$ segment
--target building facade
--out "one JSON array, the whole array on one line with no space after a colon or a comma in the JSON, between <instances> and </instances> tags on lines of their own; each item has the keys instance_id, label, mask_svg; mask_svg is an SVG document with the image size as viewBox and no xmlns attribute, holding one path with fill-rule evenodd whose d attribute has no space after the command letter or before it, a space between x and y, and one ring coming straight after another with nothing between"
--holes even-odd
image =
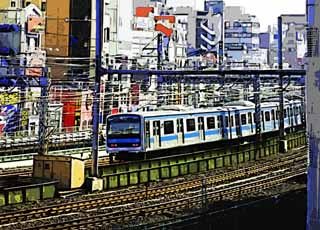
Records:
<instances>
[{"instance_id":1,"label":"building facade","mask_svg":"<svg viewBox=\"0 0 320 230\"><path fill-rule=\"evenodd\" d=\"M227 57L227 61L231 63L251 63L256 64L261 63L262 54L259 49L260 45L259 44L260 24L257 19L254 15L246 14L244 8L236 6L227 6L225 9L225 41L224 46L225 50L225 54Z\"/></svg>"},{"instance_id":2,"label":"building facade","mask_svg":"<svg viewBox=\"0 0 320 230\"><path fill-rule=\"evenodd\" d=\"M281 15L282 19L282 27L283 35L282 33L283 41L283 62L285 67L290 68L299 69L304 67L307 50L306 27L306 15L287 14L285 15ZM270 65L277 68L278 58L278 54L277 56L278 48L278 29L273 27L271 39L270 55L269 60L270 58Z\"/></svg>"}]
</instances>

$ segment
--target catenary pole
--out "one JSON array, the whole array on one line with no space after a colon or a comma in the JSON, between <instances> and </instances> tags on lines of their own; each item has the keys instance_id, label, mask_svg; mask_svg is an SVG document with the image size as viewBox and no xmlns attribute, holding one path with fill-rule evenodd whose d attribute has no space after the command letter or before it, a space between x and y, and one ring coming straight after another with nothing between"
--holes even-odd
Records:
<instances>
[{"instance_id":1,"label":"catenary pole","mask_svg":"<svg viewBox=\"0 0 320 230\"><path fill-rule=\"evenodd\" d=\"M91 173L93 177L98 177L98 163L99 129L99 121L100 99L100 92L101 70L101 31L102 25L101 27L102 7L102 0L96 0L96 35L95 68L95 78L94 87L93 114L93 129L92 152L92 166Z\"/></svg>"},{"instance_id":2,"label":"catenary pole","mask_svg":"<svg viewBox=\"0 0 320 230\"><path fill-rule=\"evenodd\" d=\"M284 140L285 133L284 122L284 101L283 76L281 73L279 76L280 97L279 109L280 109L279 113L280 129L279 127L280 135L280 140ZM283 68L283 58L282 49L283 45L282 40L282 18L280 15L278 18L278 66L279 70L282 70Z\"/></svg>"}]
</instances>

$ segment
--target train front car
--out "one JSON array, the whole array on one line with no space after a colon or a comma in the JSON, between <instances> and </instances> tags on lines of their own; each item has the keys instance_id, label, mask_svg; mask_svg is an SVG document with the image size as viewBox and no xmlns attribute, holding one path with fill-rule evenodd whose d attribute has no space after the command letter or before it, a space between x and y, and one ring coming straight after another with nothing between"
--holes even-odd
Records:
<instances>
[{"instance_id":1,"label":"train front car","mask_svg":"<svg viewBox=\"0 0 320 230\"><path fill-rule=\"evenodd\" d=\"M130 114L119 114L117 115L111 115L107 118L106 135L106 147L107 153L111 154L116 156L116 159L124 159L133 158L137 157L136 154L144 151L143 138L143 126L142 117L138 115Z\"/></svg>"}]
</instances>

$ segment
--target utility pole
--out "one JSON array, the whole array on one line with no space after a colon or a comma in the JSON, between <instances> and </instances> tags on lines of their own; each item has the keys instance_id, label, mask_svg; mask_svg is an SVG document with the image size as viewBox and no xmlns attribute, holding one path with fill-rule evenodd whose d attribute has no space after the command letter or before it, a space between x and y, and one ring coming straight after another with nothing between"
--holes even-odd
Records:
<instances>
[{"instance_id":1,"label":"utility pole","mask_svg":"<svg viewBox=\"0 0 320 230\"><path fill-rule=\"evenodd\" d=\"M257 154L260 156L261 149L260 151L260 145L262 140L261 129L261 107L260 88L260 77L259 75L255 75L254 77L253 88L254 94L255 110L255 114L254 119L256 126L255 130L256 132L256 142L255 144L257 153L255 154L255 158L256 160L256 154Z\"/></svg>"},{"instance_id":2,"label":"utility pole","mask_svg":"<svg viewBox=\"0 0 320 230\"><path fill-rule=\"evenodd\" d=\"M285 135L284 116L284 95L283 80L283 76L281 73L279 76L279 83L280 93L279 98L280 96L279 111L279 122L280 122L279 126L280 146L280 152L284 153L287 152L287 144L285 139ZM278 66L279 70L283 70L283 66L282 43L282 18L280 15L278 18Z\"/></svg>"},{"instance_id":3,"label":"utility pole","mask_svg":"<svg viewBox=\"0 0 320 230\"><path fill-rule=\"evenodd\" d=\"M38 132L39 140L39 149L38 154L41 155L46 155L48 152L48 145L47 134L48 122L47 118L49 94L48 93L49 83L48 72L47 68L43 68L43 75L40 79L41 92L40 103L39 108L40 106L39 115L39 134Z\"/></svg>"},{"instance_id":4,"label":"utility pole","mask_svg":"<svg viewBox=\"0 0 320 230\"><path fill-rule=\"evenodd\" d=\"M94 97L93 104L93 129L92 152L92 166L91 171L92 177L98 177L98 149L99 143L98 145L99 137L99 121L100 99L101 65L101 41L102 25L101 21L102 13L102 0L96 0L96 48L95 55L96 53L95 62L95 77L94 88L93 99Z\"/></svg>"},{"instance_id":5,"label":"utility pole","mask_svg":"<svg viewBox=\"0 0 320 230\"><path fill-rule=\"evenodd\" d=\"M307 209L307 230L320 230L320 150L320 106L319 102L320 94L320 52L319 47L320 45L319 40L320 18L320 0L308 0L307 3L308 29L307 27L308 53L307 88L307 125L309 140L310 151L309 152L308 166Z\"/></svg>"},{"instance_id":6,"label":"utility pole","mask_svg":"<svg viewBox=\"0 0 320 230\"><path fill-rule=\"evenodd\" d=\"M163 47L162 34L159 32L157 36L157 69L160 70L162 69L162 65L161 67L162 61L162 49Z\"/></svg>"}]
</instances>

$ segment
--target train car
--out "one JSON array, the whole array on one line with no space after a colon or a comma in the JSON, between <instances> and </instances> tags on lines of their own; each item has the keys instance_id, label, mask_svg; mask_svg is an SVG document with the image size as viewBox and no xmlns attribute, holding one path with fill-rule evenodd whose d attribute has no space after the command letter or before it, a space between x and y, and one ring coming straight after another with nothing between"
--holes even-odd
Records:
<instances>
[{"instance_id":1,"label":"train car","mask_svg":"<svg viewBox=\"0 0 320 230\"><path fill-rule=\"evenodd\" d=\"M218 107L180 111L173 110L126 113L107 116L106 135L106 152L117 155L117 158L132 156L133 160L138 155L146 157L151 156L155 153L169 154L169 150L173 150L184 148L185 152L189 150L191 146L201 145L201 148L213 143L221 141L244 140L252 137L256 133L255 108L254 104L250 102L235 102L224 105L224 107ZM275 102L266 102L261 104L261 129L262 133L274 132L279 129L279 103ZM301 115L302 111L300 102L286 102L284 113L285 127L288 128L298 126L302 124Z\"/></svg>"}]
</instances>

